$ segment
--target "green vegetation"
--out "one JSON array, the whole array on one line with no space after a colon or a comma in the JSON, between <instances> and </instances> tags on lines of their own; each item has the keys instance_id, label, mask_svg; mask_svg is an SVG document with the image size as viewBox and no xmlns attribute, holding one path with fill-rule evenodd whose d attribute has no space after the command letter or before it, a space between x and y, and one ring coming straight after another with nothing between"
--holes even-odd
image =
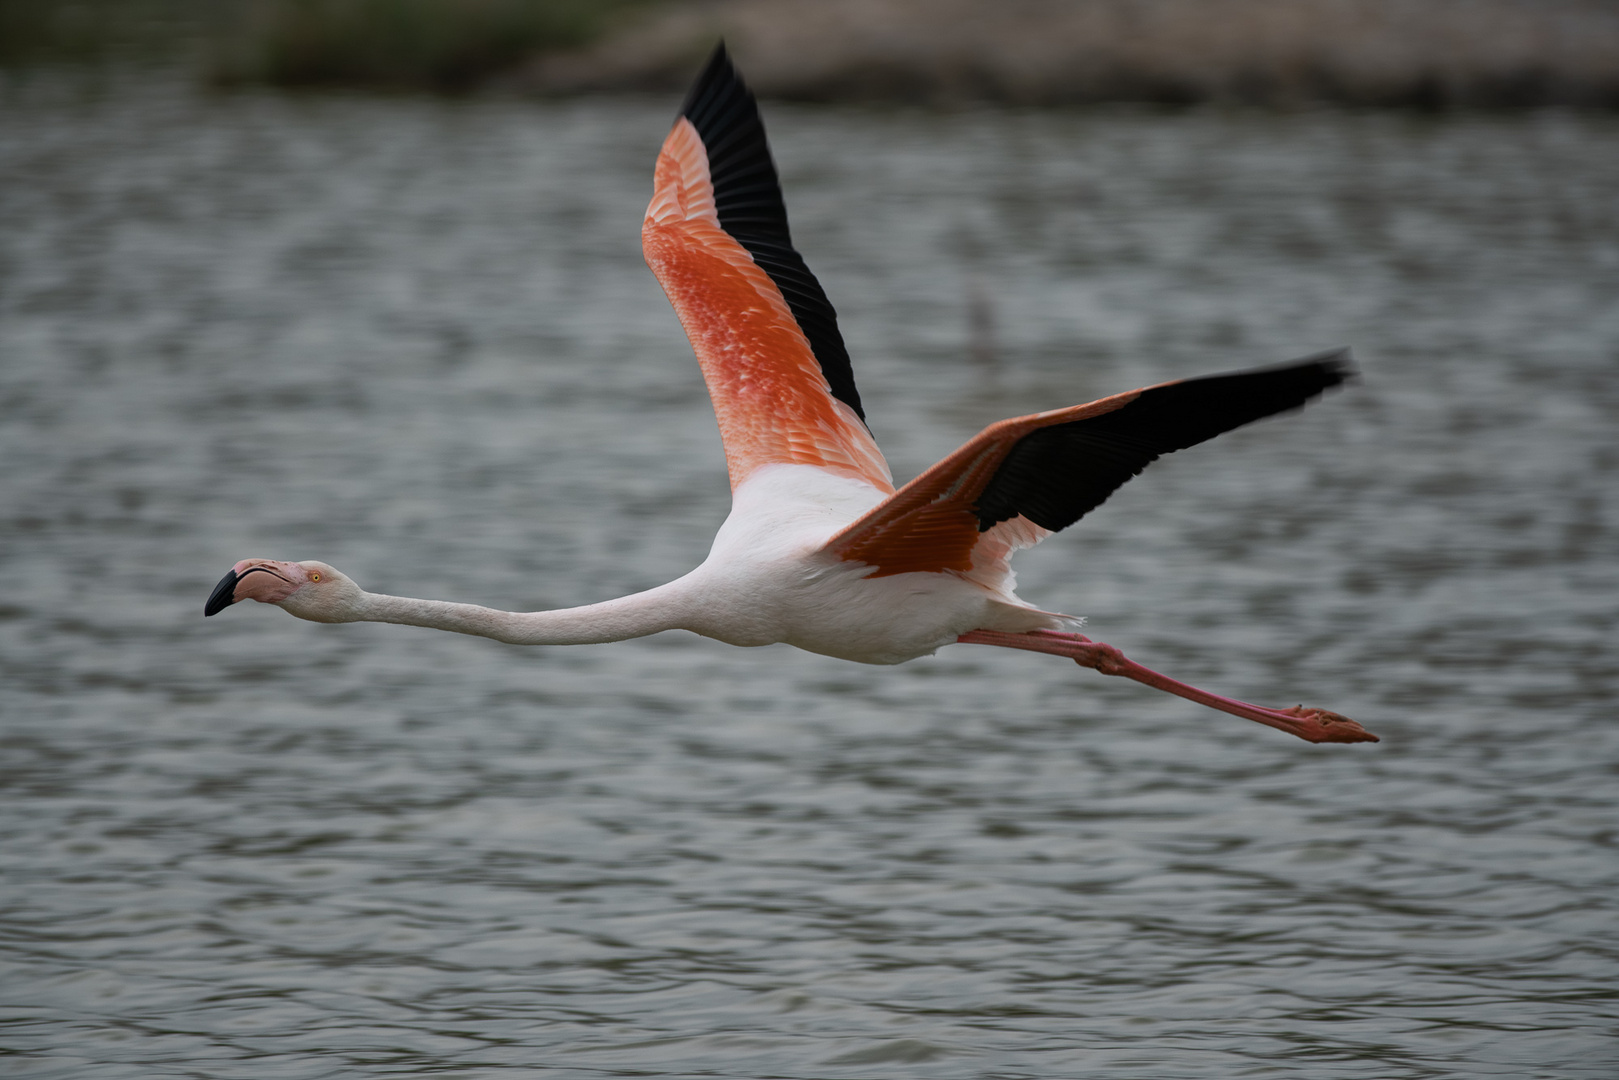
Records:
<instances>
[{"instance_id":1,"label":"green vegetation","mask_svg":"<svg viewBox=\"0 0 1619 1080\"><path fill-rule=\"evenodd\" d=\"M11 67L45 64L75 64L138 60L171 60L194 53L200 40L209 33L215 21L240 5L240 0L225 0L212 4L195 0L0 0L0 66Z\"/></svg>"},{"instance_id":2,"label":"green vegetation","mask_svg":"<svg viewBox=\"0 0 1619 1080\"><path fill-rule=\"evenodd\" d=\"M283 86L362 86L380 88L427 88L445 92L462 91L511 70L539 53L581 46L607 31L618 16L643 0L265 0L249 8L242 31L214 58L212 74L220 82L260 82Z\"/></svg>"},{"instance_id":3,"label":"green vegetation","mask_svg":"<svg viewBox=\"0 0 1619 1080\"><path fill-rule=\"evenodd\" d=\"M649 0L0 0L0 66L13 67L150 60L190 65L216 84L264 83L289 87L349 86L458 92L504 74L540 53L583 46L612 28L626 10L645 5Z\"/></svg>"}]
</instances>

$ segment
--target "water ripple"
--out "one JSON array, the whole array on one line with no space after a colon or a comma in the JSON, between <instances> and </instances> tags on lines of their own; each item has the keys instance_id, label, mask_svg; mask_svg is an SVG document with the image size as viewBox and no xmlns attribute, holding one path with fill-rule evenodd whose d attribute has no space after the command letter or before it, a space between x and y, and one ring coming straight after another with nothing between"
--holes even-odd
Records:
<instances>
[{"instance_id":1,"label":"water ripple","mask_svg":"<svg viewBox=\"0 0 1619 1080\"><path fill-rule=\"evenodd\" d=\"M329 558L370 586L526 608L581 603L670 579L701 559L728 500L712 418L686 344L639 255L637 230L668 102L513 103L193 96L155 82L89 96L38 83L12 87L0 120L0 523L5 997L0 1038L15 1075L304 1078L411 1073L684 1076L1607 1078L1615 1069L1616 766L1619 414L1619 123L1562 113L1430 120L1362 114L769 112L799 238L841 312L876 431L905 476L994 418L1168 378L1355 344L1365 381L1316 408L1161 463L1022 565L1022 590L1151 663L1245 697L1339 707L1388 738L1376 748L1313 747L1043 658L963 650L890 671L673 635L607 647L536 651L385 626L315 627L256 609L203 623L197 609L222 568L246 554ZM965 309L976 289L994 303L995 348L972 359Z\"/></svg>"}]
</instances>

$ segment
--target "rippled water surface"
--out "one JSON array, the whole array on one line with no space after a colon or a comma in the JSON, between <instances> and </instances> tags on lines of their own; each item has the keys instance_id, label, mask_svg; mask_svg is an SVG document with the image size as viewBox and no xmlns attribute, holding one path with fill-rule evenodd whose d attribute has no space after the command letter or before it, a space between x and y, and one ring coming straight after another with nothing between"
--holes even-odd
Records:
<instances>
[{"instance_id":1,"label":"rippled water surface","mask_svg":"<svg viewBox=\"0 0 1619 1080\"><path fill-rule=\"evenodd\" d=\"M1385 736L1379 746L1317 746L1047 657L960 646L898 669L865 668L775 647L747 652L679 633L618 645L541 650L390 626L318 627L251 604L204 622L202 600L242 556L327 559L370 588L526 609L582 603L657 584L698 563L729 502L718 437L694 360L639 252L638 226L673 100L547 104L197 97L140 83L110 88L13 87L0 110L0 840L5 917L0 1073L41 1077L660 1076L789 1077L1612 1077L1619 1066L1619 717L1619 120L1554 114L1443 119L1344 114L767 112L800 245L839 308L872 425L903 478L999 417L1188 375L1354 345L1365 380L1311 408L1162 461L1075 528L1021 558L1021 591L1153 667L1250 700L1334 707Z\"/></svg>"}]
</instances>

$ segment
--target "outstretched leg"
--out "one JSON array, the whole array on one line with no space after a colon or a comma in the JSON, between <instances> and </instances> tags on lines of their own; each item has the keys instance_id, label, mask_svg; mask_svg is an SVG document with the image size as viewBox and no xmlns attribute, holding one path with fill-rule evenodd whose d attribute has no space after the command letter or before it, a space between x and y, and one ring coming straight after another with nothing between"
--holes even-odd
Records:
<instances>
[{"instance_id":1,"label":"outstretched leg","mask_svg":"<svg viewBox=\"0 0 1619 1080\"><path fill-rule=\"evenodd\" d=\"M1210 693L1173 679L1131 661L1113 646L1095 642L1081 634L1042 630L1020 633L974 630L957 638L959 643L992 645L1066 656L1105 675L1120 675L1198 703L1282 730L1310 742L1376 742L1380 739L1349 718L1326 710L1298 706L1284 710L1269 709Z\"/></svg>"}]
</instances>

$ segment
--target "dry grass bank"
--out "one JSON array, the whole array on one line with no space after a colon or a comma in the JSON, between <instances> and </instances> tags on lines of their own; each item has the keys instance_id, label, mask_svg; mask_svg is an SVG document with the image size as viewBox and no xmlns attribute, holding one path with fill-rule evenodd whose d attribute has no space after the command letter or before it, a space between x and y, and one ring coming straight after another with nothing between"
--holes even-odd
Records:
<instances>
[{"instance_id":1,"label":"dry grass bank","mask_svg":"<svg viewBox=\"0 0 1619 1080\"><path fill-rule=\"evenodd\" d=\"M523 72L523 84L545 93L606 89L679 89L717 36L727 38L752 82L763 95L804 100L887 100L935 104L979 100L1026 104L1132 101L1175 103L1226 101L1273 105L1321 101L1352 105L1448 108L1546 105L1619 106L1619 4L1609 0L996 0L701 0L665 6L587 50L542 58Z\"/></svg>"}]
</instances>

